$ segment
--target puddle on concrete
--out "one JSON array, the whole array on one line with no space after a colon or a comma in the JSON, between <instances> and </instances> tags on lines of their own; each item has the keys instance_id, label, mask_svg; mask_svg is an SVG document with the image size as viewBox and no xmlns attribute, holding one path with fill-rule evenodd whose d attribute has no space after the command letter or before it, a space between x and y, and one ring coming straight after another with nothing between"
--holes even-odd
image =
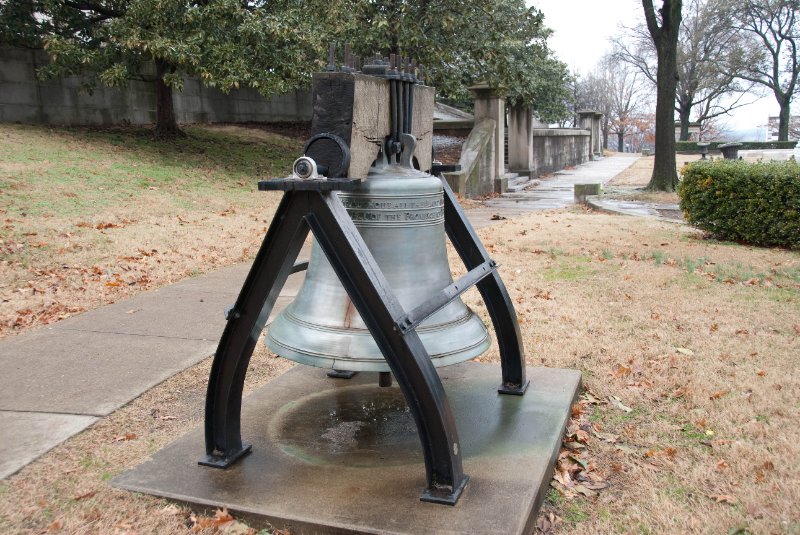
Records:
<instances>
[{"instance_id":1,"label":"puddle on concrete","mask_svg":"<svg viewBox=\"0 0 800 535\"><path fill-rule=\"evenodd\" d=\"M273 420L270 432L284 452L314 464L343 464L351 466L373 466L378 464L389 466L419 463L423 461L422 453L415 423L402 394L397 387L383 388L369 385L333 389L307 396L297 402L284 406Z\"/></svg>"}]
</instances>

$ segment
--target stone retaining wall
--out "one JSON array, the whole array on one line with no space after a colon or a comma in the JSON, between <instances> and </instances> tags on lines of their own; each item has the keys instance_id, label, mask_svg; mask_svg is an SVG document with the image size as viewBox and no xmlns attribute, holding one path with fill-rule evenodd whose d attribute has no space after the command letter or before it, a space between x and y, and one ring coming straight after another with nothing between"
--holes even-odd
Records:
<instances>
[{"instance_id":1,"label":"stone retaining wall","mask_svg":"<svg viewBox=\"0 0 800 535\"><path fill-rule=\"evenodd\" d=\"M587 162L594 157L592 129L594 125L594 111L586 124L586 128L548 128L538 121L530 108L514 106L509 110L508 161L508 171L533 178Z\"/></svg>"},{"instance_id":2,"label":"stone retaining wall","mask_svg":"<svg viewBox=\"0 0 800 535\"><path fill-rule=\"evenodd\" d=\"M35 75L36 68L47 63L45 51L10 47L0 47L0 122L11 122L80 125L146 124L156 121L156 105L155 88L152 82L133 80L124 88L95 87L91 92L81 87L81 80L78 76L40 82ZM312 114L311 91L302 91L266 98L253 89L232 90L229 94L204 86L197 78L186 78L183 92L175 92L173 97L177 121L182 123L213 122L255 122L310 121ZM142 75L153 76L155 72L154 65L143 65Z\"/></svg>"},{"instance_id":3,"label":"stone retaining wall","mask_svg":"<svg viewBox=\"0 0 800 535\"><path fill-rule=\"evenodd\" d=\"M585 130L566 129L533 129L531 133L531 149L532 155L531 164L528 169L530 177L537 177L581 164L590 160L590 149L591 137L589 132Z\"/></svg>"}]
</instances>

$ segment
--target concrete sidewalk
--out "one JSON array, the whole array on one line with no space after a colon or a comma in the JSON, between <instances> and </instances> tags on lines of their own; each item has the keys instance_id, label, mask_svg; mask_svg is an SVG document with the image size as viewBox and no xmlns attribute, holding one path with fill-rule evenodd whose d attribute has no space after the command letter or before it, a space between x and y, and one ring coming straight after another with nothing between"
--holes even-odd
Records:
<instances>
[{"instance_id":1,"label":"concrete sidewalk","mask_svg":"<svg viewBox=\"0 0 800 535\"><path fill-rule=\"evenodd\" d=\"M0 451L5 452L0 462L0 479L9 476L52 448L171 376L214 354L225 324L223 310L235 301L249 269L249 264L240 264L139 295L48 326L0 341ZM494 215L510 218L529 211L561 207L572 203L572 185L577 182L605 182L634 163L636 157L620 155L588 163L545 180L535 189L490 200L486 206L466 212L476 228L492 224ZM303 273L291 276L276 305L275 313L291 301L302 283ZM307 258L308 250L300 255Z\"/></svg>"},{"instance_id":2,"label":"concrete sidewalk","mask_svg":"<svg viewBox=\"0 0 800 535\"><path fill-rule=\"evenodd\" d=\"M642 156L635 154L623 153L586 163L575 168L557 172L552 177L535 179L540 184L517 192L504 194L499 197L486 201L485 206L469 211L470 218L482 219L488 214L511 218L530 211L562 208L574 203L573 187L577 183L598 183L605 184L618 174L625 170Z\"/></svg>"}]
</instances>

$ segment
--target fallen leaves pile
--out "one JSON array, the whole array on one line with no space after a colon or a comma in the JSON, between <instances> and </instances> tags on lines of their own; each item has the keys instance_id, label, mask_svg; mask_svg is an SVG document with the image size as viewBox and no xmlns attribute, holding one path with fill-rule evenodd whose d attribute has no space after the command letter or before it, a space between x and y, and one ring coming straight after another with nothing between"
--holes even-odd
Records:
<instances>
[{"instance_id":1,"label":"fallen leaves pile","mask_svg":"<svg viewBox=\"0 0 800 535\"><path fill-rule=\"evenodd\" d=\"M602 403L589 389L584 388L584 392L571 409L571 417L566 429L550 486L557 492L560 497L569 500L581 496L592 499L597 497L599 492L608 487L603 470L598 468L593 459L590 447L595 439L613 443L617 442L618 437L610 433L605 433L599 425L589 421L592 406ZM536 534L553 534L564 523L551 504L545 503L537 519Z\"/></svg>"}]
</instances>

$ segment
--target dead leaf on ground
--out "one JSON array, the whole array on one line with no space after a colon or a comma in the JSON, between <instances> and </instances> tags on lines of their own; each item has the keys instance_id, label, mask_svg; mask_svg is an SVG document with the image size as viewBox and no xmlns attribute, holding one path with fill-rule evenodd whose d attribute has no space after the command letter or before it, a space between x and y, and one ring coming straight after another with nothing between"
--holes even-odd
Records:
<instances>
[{"instance_id":1,"label":"dead leaf on ground","mask_svg":"<svg viewBox=\"0 0 800 535\"><path fill-rule=\"evenodd\" d=\"M623 404L619 398L615 396L608 396L608 399L611 405L618 409L623 411L627 413L632 412L633 409Z\"/></svg>"},{"instance_id":2,"label":"dead leaf on ground","mask_svg":"<svg viewBox=\"0 0 800 535\"><path fill-rule=\"evenodd\" d=\"M624 377L631 373L631 368L627 367L622 364L617 363L613 366L612 371L612 375L617 378Z\"/></svg>"},{"instance_id":3,"label":"dead leaf on ground","mask_svg":"<svg viewBox=\"0 0 800 535\"><path fill-rule=\"evenodd\" d=\"M215 510L214 517L197 516L193 515L189 516L192 523L191 529L193 532L197 532L211 528L219 528L228 523L235 521L234 517L227 511L227 508Z\"/></svg>"},{"instance_id":4,"label":"dead leaf on ground","mask_svg":"<svg viewBox=\"0 0 800 535\"><path fill-rule=\"evenodd\" d=\"M79 495L74 497L74 500L78 501L81 500L88 499L96 495L97 491L96 490L92 490Z\"/></svg>"},{"instance_id":5,"label":"dead leaf on ground","mask_svg":"<svg viewBox=\"0 0 800 535\"><path fill-rule=\"evenodd\" d=\"M594 431L594 435L601 440L611 443L617 443L619 436L609 433Z\"/></svg>"},{"instance_id":6,"label":"dead leaf on ground","mask_svg":"<svg viewBox=\"0 0 800 535\"><path fill-rule=\"evenodd\" d=\"M597 495L597 492L594 491L586 487L586 486L582 484L578 484L573 487L575 491L587 497L593 497Z\"/></svg>"},{"instance_id":7,"label":"dead leaf on ground","mask_svg":"<svg viewBox=\"0 0 800 535\"><path fill-rule=\"evenodd\" d=\"M553 512L542 512L537 519L536 531L537 535L551 535L555 533L558 528L563 522L563 520Z\"/></svg>"},{"instance_id":8,"label":"dead leaf on ground","mask_svg":"<svg viewBox=\"0 0 800 535\"><path fill-rule=\"evenodd\" d=\"M183 512L180 507L174 504L169 504L161 509L160 513L167 515L178 515Z\"/></svg>"},{"instance_id":9,"label":"dead leaf on ground","mask_svg":"<svg viewBox=\"0 0 800 535\"><path fill-rule=\"evenodd\" d=\"M718 503L726 503L732 505L738 504L738 500L732 495L727 495L721 494L719 495L710 495L709 497L713 499Z\"/></svg>"},{"instance_id":10,"label":"dead leaf on ground","mask_svg":"<svg viewBox=\"0 0 800 535\"><path fill-rule=\"evenodd\" d=\"M139 437L134 433L127 433L124 435L122 435L114 437L113 441L116 442L128 441L137 439Z\"/></svg>"},{"instance_id":11,"label":"dead leaf on ground","mask_svg":"<svg viewBox=\"0 0 800 535\"><path fill-rule=\"evenodd\" d=\"M680 347L676 347L675 350L676 352L689 356L693 356L695 352L691 350L686 348Z\"/></svg>"},{"instance_id":12,"label":"dead leaf on ground","mask_svg":"<svg viewBox=\"0 0 800 535\"><path fill-rule=\"evenodd\" d=\"M708 398L711 400L716 400L727 395L729 392L729 390L722 390L715 392Z\"/></svg>"}]
</instances>

